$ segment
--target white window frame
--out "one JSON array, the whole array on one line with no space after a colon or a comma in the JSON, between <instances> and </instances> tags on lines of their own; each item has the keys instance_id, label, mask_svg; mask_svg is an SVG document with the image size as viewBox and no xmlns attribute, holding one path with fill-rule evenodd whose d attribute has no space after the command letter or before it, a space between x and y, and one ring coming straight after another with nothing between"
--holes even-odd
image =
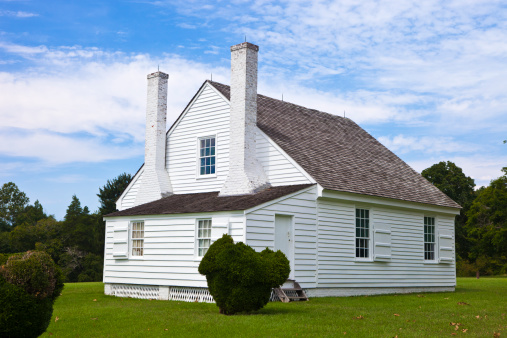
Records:
<instances>
[{"instance_id":1,"label":"white window frame","mask_svg":"<svg viewBox=\"0 0 507 338\"><path fill-rule=\"evenodd\" d=\"M372 216L372 210L369 208L358 206L356 206L354 210L354 256L356 261L362 261L371 262L373 258L372 246L373 238L373 230L372 225L373 227ZM358 210L368 211L368 217L360 217L359 220L364 219L362 220L367 220L368 227L367 229L368 233L368 237L357 236L358 227L357 226L357 221L358 219L357 214ZM366 249L368 254L366 257L357 257L357 249ZM357 243L358 239L361 240L367 240L367 244L366 247L358 247Z\"/></svg>"},{"instance_id":2,"label":"white window frame","mask_svg":"<svg viewBox=\"0 0 507 338\"><path fill-rule=\"evenodd\" d=\"M145 224L144 220L131 220L129 226L129 258L139 259L144 257L145 245L144 247L145 239ZM142 225L142 230L133 230L136 224ZM138 237L138 232L141 232L142 237ZM137 254L133 254L135 249L136 249ZM134 245L136 243L136 248Z\"/></svg>"},{"instance_id":3,"label":"white window frame","mask_svg":"<svg viewBox=\"0 0 507 338\"><path fill-rule=\"evenodd\" d=\"M439 250L438 241L437 220L436 216L426 215L423 218L423 257L425 262L430 263L434 263L438 262L438 248ZM433 244L433 258L426 258L427 248L427 244ZM429 225L433 228L433 233L427 233L426 230ZM428 236L430 236L433 235L433 242L427 242ZM427 220L430 220L431 219L433 224L427 224Z\"/></svg>"},{"instance_id":4,"label":"white window frame","mask_svg":"<svg viewBox=\"0 0 507 338\"><path fill-rule=\"evenodd\" d=\"M217 148L218 150L217 143L217 134L213 135L201 136L197 138L196 165L196 176L198 179L207 178L216 178L217 174L217 152L218 154ZM206 156L203 157L209 157L213 156L214 158L215 173L205 174L201 174L201 141L207 139L214 139L215 144L214 147L215 152L214 155Z\"/></svg>"},{"instance_id":5,"label":"white window frame","mask_svg":"<svg viewBox=\"0 0 507 338\"><path fill-rule=\"evenodd\" d=\"M203 218L201 219L197 219L196 221L195 244L195 255L196 259L200 260L205 254L209 248L211 244L212 232L212 219L210 218ZM209 236L202 236L202 232L198 231L200 230L200 225L202 224L206 224L206 223L210 226L206 229L203 230L207 230L207 235ZM207 247L203 244L201 247L201 240L206 241L206 239L208 244ZM200 249L205 249L204 253L201 256L201 252Z\"/></svg>"}]
</instances>

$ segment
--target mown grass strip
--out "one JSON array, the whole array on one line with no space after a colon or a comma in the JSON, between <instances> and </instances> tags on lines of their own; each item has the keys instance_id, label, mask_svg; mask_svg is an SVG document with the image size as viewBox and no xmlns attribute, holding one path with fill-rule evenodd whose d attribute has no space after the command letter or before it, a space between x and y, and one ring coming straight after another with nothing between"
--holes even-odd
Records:
<instances>
[{"instance_id":1,"label":"mown grass strip","mask_svg":"<svg viewBox=\"0 0 507 338\"><path fill-rule=\"evenodd\" d=\"M254 314L229 316L219 315L217 306L212 304L130 299L104 296L102 283L82 283L68 284L55 304L52 322L44 336L71 337L100 337L219 336L263 337L268 336L298 336L321 337L325 336L366 337L428 337L461 336L492 337L496 334L507 337L507 278L458 278L458 286L455 293L434 293L336 298L313 298L309 302L281 303L270 303L263 309Z\"/></svg>"}]
</instances>

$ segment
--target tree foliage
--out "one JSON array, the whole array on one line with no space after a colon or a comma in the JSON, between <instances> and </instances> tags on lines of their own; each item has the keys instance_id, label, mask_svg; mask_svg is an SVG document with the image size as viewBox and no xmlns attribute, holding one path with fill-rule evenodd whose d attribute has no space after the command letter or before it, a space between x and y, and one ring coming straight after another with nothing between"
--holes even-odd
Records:
<instances>
[{"instance_id":1,"label":"tree foliage","mask_svg":"<svg viewBox=\"0 0 507 338\"><path fill-rule=\"evenodd\" d=\"M260 253L241 242L234 244L231 236L225 234L212 244L203 258L199 266L199 273L206 276L209 290L219 308L221 313L230 315L240 312L248 312L258 310L265 306L269 300L272 288L280 286L287 280L290 272L289 261L281 251L274 252L267 248Z\"/></svg>"},{"instance_id":2,"label":"tree foliage","mask_svg":"<svg viewBox=\"0 0 507 338\"><path fill-rule=\"evenodd\" d=\"M131 175L126 173L122 173L117 177L111 180L108 180L106 184L103 187L99 188L99 194L97 194L100 203L99 212L102 216L116 211L116 202L131 181L132 177Z\"/></svg>"},{"instance_id":3,"label":"tree foliage","mask_svg":"<svg viewBox=\"0 0 507 338\"><path fill-rule=\"evenodd\" d=\"M0 336L11 337L37 337L44 333L49 324L53 310L53 304L63 288L63 279L60 271L49 255L43 252L32 251L22 254L12 255L0 269L0 314Z\"/></svg>"},{"instance_id":4,"label":"tree foliage","mask_svg":"<svg viewBox=\"0 0 507 338\"><path fill-rule=\"evenodd\" d=\"M18 224L18 217L25 209L29 201L29 199L24 192L20 191L16 184L12 182L4 183L0 191L0 231L7 231Z\"/></svg>"},{"instance_id":5,"label":"tree foliage","mask_svg":"<svg viewBox=\"0 0 507 338\"><path fill-rule=\"evenodd\" d=\"M504 175L492 181L489 186L479 191L477 196L467 213L468 219L466 226L467 233L472 245L470 252L468 257L473 261L483 260L484 256L488 258L490 263L488 266L483 266L481 272L489 274L507 273L507 167L502 169Z\"/></svg>"},{"instance_id":6,"label":"tree foliage","mask_svg":"<svg viewBox=\"0 0 507 338\"><path fill-rule=\"evenodd\" d=\"M67 282L87 281L102 281L105 228L103 215L116 210L115 202L129 183L131 179L131 175L124 173L111 180L108 180L106 185L99 189L100 210L92 214L87 206L82 206L77 196L73 195L65 215L63 221L58 221L52 216L47 215L39 201L35 201L33 205L28 204L29 200L25 193L20 191L13 182L5 183L0 191L0 253L10 253L26 251L36 249L48 253L55 262L61 267Z\"/></svg>"}]
</instances>

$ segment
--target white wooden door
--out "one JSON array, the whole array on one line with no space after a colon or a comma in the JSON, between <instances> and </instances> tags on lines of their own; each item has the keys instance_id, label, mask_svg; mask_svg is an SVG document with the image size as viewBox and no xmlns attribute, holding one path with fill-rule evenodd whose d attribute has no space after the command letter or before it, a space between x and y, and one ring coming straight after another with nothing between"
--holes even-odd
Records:
<instances>
[{"instance_id":1,"label":"white wooden door","mask_svg":"<svg viewBox=\"0 0 507 338\"><path fill-rule=\"evenodd\" d=\"M290 262L290 266L291 270L289 277L290 279L294 279L294 263L293 254L294 250L293 237L293 216L283 215L275 215L275 250L281 250L286 256Z\"/></svg>"}]
</instances>

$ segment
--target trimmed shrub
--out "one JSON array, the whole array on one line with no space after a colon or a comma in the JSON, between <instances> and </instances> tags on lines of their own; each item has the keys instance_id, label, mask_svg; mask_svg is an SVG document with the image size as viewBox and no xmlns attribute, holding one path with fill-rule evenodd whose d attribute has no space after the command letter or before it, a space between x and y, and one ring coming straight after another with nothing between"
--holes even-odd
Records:
<instances>
[{"instance_id":1,"label":"trimmed shrub","mask_svg":"<svg viewBox=\"0 0 507 338\"><path fill-rule=\"evenodd\" d=\"M49 255L43 252L29 251L24 254L11 256L0 270L0 304L0 336L13 337L37 337L44 333L49 324L52 314L54 302L63 289L63 278L61 272Z\"/></svg>"},{"instance_id":2,"label":"trimmed shrub","mask_svg":"<svg viewBox=\"0 0 507 338\"><path fill-rule=\"evenodd\" d=\"M289 261L281 251L274 252L267 248L260 253L241 242L234 244L231 236L225 235L211 245L199 266L199 272L206 276L209 290L219 308L221 313L229 315L241 312L249 312L259 310L268 303L272 288L277 287L286 281L290 272Z\"/></svg>"}]
</instances>

